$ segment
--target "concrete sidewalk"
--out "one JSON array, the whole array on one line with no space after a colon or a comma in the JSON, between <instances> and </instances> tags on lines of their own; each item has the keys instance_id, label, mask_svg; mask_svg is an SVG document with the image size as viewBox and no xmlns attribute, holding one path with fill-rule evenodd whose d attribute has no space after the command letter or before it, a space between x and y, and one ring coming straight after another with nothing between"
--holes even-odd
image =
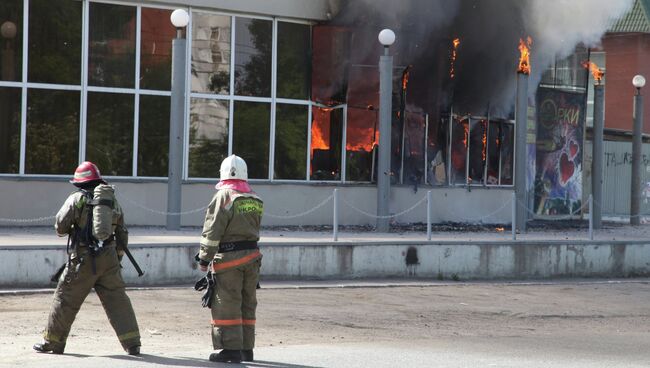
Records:
<instances>
[{"instance_id":1,"label":"concrete sidewalk","mask_svg":"<svg viewBox=\"0 0 650 368\"><path fill-rule=\"evenodd\" d=\"M53 227L0 227L0 246L65 246L67 238L56 237ZM179 231L169 231L160 227L130 227L129 232L129 242L134 245L157 244L198 244L202 228L184 228ZM315 243L334 243L332 231L318 231L272 230L262 229L260 244ZM338 243L365 242L420 242L427 241L427 232L402 232L380 233L372 231L362 232L338 231ZM512 241L512 232L508 229L496 228L492 231L454 231L432 232L432 242L505 242ZM600 241L637 240L650 240L650 225L643 225L636 227L618 224L612 224L603 229L594 231L594 240ZM567 230L543 229L531 229L526 233L516 235L517 241L540 241L589 240L589 234L587 229L571 229Z\"/></svg>"}]
</instances>

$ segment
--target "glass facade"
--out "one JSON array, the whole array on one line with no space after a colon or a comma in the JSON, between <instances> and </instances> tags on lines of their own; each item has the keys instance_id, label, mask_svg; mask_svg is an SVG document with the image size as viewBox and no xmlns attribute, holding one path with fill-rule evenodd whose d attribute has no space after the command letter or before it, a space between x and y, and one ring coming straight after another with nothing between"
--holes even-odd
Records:
<instances>
[{"instance_id":1,"label":"glass facade","mask_svg":"<svg viewBox=\"0 0 650 368\"><path fill-rule=\"evenodd\" d=\"M21 101L21 90L18 88L0 88L0 125L0 173L10 173L15 174L19 172L20 149Z\"/></svg>"},{"instance_id":2,"label":"glass facade","mask_svg":"<svg viewBox=\"0 0 650 368\"><path fill-rule=\"evenodd\" d=\"M50 83L72 85L79 85L81 77L82 27L82 3L78 1L70 1L32 0L29 4L29 18L28 81L39 83Z\"/></svg>"},{"instance_id":3,"label":"glass facade","mask_svg":"<svg viewBox=\"0 0 650 368\"><path fill-rule=\"evenodd\" d=\"M76 91L61 91L46 89L29 89L27 96L26 136L25 163L25 174L69 174L72 168L78 165L79 149L80 93Z\"/></svg>"},{"instance_id":4,"label":"glass facade","mask_svg":"<svg viewBox=\"0 0 650 368\"><path fill-rule=\"evenodd\" d=\"M135 81L135 48L136 7L101 3L90 3L88 59L88 84L94 86L133 88Z\"/></svg>"},{"instance_id":5,"label":"glass facade","mask_svg":"<svg viewBox=\"0 0 650 368\"><path fill-rule=\"evenodd\" d=\"M278 104L276 108L276 115L274 169L274 179L301 180L306 180L306 166L308 118L309 108L304 105L298 105Z\"/></svg>"},{"instance_id":6,"label":"glass facade","mask_svg":"<svg viewBox=\"0 0 650 368\"><path fill-rule=\"evenodd\" d=\"M0 52L0 175L50 175L67 177L81 160L95 161L106 176L149 178L167 177L171 94L172 41L177 35L169 20L172 6L88 0L3 0L0 4L1 45ZM269 181L321 181L373 183L377 176L378 120L377 69L368 65L335 66L350 41L345 29L332 29L324 34L336 34L337 43L321 36L309 22L188 8L191 20L186 33L188 52L183 178L188 179L217 179L221 161L230 154L238 154L248 162L250 179ZM413 112L403 106L393 112L391 163L394 184L465 185L512 185L513 129L510 123L458 117L431 120L423 111ZM323 97L316 96L314 79L331 77L337 80ZM337 71L335 76L316 70Z\"/></svg>"},{"instance_id":7,"label":"glass facade","mask_svg":"<svg viewBox=\"0 0 650 368\"><path fill-rule=\"evenodd\" d=\"M1 71L0 80L5 81L20 81L22 72L23 36L23 0L3 0L0 4L0 27L1 32L0 63L0 67Z\"/></svg>"},{"instance_id":8,"label":"glass facade","mask_svg":"<svg viewBox=\"0 0 650 368\"><path fill-rule=\"evenodd\" d=\"M268 179L269 173L269 153L270 131L270 104L257 102L235 101L234 106L233 135L233 151L247 162L248 172L249 179Z\"/></svg>"}]
</instances>

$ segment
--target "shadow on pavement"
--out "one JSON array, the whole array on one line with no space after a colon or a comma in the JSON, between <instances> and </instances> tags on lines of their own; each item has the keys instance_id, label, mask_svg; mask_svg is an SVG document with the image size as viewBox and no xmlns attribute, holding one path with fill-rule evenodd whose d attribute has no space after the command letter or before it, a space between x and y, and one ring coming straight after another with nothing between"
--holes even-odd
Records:
<instances>
[{"instance_id":1,"label":"shadow on pavement","mask_svg":"<svg viewBox=\"0 0 650 368\"><path fill-rule=\"evenodd\" d=\"M153 363L162 365L196 367L215 367L215 364L206 359L188 358L182 357L176 358L145 354L140 354L139 356L117 355L109 355L104 357L127 361Z\"/></svg>"},{"instance_id":2,"label":"shadow on pavement","mask_svg":"<svg viewBox=\"0 0 650 368\"><path fill-rule=\"evenodd\" d=\"M322 367L315 366L299 365L283 363L267 361L260 360L256 360L245 365L248 367L271 368L320 368Z\"/></svg>"},{"instance_id":3,"label":"shadow on pavement","mask_svg":"<svg viewBox=\"0 0 650 368\"><path fill-rule=\"evenodd\" d=\"M268 368L322 368L315 366L299 365L268 361L259 360L239 364L225 363L217 363L211 362L206 359L201 359L185 357L174 358L147 354L142 354L138 356L112 355L105 356L106 358L110 358L136 362L144 362L165 365L176 366L199 367L245 367Z\"/></svg>"}]
</instances>

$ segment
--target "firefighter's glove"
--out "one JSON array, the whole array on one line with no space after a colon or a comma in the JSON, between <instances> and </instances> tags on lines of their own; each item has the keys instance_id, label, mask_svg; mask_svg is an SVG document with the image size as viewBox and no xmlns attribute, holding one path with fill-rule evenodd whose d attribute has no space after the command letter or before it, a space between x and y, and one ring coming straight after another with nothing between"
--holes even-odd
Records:
<instances>
[{"instance_id":1,"label":"firefighter's glove","mask_svg":"<svg viewBox=\"0 0 650 368\"><path fill-rule=\"evenodd\" d=\"M199 263L199 267L202 272L206 272L208 271L208 267L210 263L209 261L206 261L199 258L199 253L196 253L195 257L195 261Z\"/></svg>"},{"instance_id":2,"label":"firefighter's glove","mask_svg":"<svg viewBox=\"0 0 650 368\"><path fill-rule=\"evenodd\" d=\"M121 262L125 253L124 250L117 250L117 253L118 261Z\"/></svg>"},{"instance_id":3,"label":"firefighter's glove","mask_svg":"<svg viewBox=\"0 0 650 368\"><path fill-rule=\"evenodd\" d=\"M202 297L202 306L205 307L211 308L212 298L215 288L215 281L212 272L208 272L204 277L197 281L194 287L196 291L200 291L205 290L205 291Z\"/></svg>"}]
</instances>

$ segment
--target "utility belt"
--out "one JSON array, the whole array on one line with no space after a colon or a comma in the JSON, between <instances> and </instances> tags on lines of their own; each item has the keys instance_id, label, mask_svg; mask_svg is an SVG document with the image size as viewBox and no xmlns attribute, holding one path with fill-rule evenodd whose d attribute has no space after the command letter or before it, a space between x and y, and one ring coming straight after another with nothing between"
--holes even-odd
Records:
<instances>
[{"instance_id":1,"label":"utility belt","mask_svg":"<svg viewBox=\"0 0 650 368\"><path fill-rule=\"evenodd\" d=\"M219 248L218 253L224 253L236 251L258 249L257 241L238 241L234 242L223 242L219 244Z\"/></svg>"}]
</instances>

